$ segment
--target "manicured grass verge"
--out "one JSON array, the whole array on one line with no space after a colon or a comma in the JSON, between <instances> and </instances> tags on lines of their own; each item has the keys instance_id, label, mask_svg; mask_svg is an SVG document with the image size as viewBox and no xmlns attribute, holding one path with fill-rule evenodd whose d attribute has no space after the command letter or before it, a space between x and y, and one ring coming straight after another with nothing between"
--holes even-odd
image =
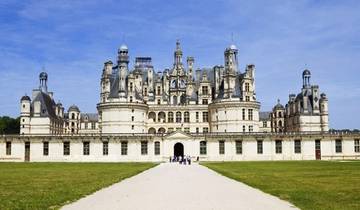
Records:
<instances>
[{"instance_id":1,"label":"manicured grass verge","mask_svg":"<svg viewBox=\"0 0 360 210\"><path fill-rule=\"evenodd\" d=\"M342 162L314 161L273 161L271 162L222 162L202 163L202 165L214 170L223 175L242 182L283 199L289 201L301 209L327 209L360 209L360 161Z\"/></svg>"},{"instance_id":2,"label":"manicured grass verge","mask_svg":"<svg viewBox=\"0 0 360 210\"><path fill-rule=\"evenodd\" d=\"M0 210L25 209L56 209L68 202L73 201L107 186L139 173L156 165L153 163L0 163Z\"/></svg>"}]
</instances>

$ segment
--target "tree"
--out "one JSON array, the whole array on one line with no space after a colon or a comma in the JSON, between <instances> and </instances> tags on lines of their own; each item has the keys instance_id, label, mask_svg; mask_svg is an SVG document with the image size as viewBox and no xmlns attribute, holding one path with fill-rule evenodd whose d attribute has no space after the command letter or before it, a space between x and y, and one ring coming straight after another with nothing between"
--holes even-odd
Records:
<instances>
[{"instance_id":1,"label":"tree","mask_svg":"<svg viewBox=\"0 0 360 210\"><path fill-rule=\"evenodd\" d=\"M20 119L19 117L15 119L7 116L2 116L4 117L0 117L0 134L19 134L20 132Z\"/></svg>"}]
</instances>

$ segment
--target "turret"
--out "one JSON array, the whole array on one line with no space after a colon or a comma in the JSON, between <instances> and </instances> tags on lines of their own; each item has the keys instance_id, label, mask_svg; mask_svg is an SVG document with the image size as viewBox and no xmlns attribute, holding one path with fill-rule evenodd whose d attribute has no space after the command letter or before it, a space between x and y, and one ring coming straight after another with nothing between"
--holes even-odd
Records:
<instances>
[{"instance_id":1,"label":"turret","mask_svg":"<svg viewBox=\"0 0 360 210\"><path fill-rule=\"evenodd\" d=\"M321 94L320 103L320 108L321 126L321 130L325 132L329 131L329 127L328 110L328 99L325 93L323 93Z\"/></svg>"},{"instance_id":2,"label":"turret","mask_svg":"<svg viewBox=\"0 0 360 210\"><path fill-rule=\"evenodd\" d=\"M73 105L69 107L68 112L69 120L69 124L70 132L73 134L77 134L79 129L80 123L80 112L79 108L75 105Z\"/></svg>"},{"instance_id":3,"label":"turret","mask_svg":"<svg viewBox=\"0 0 360 210\"><path fill-rule=\"evenodd\" d=\"M225 66L224 85L224 97L227 98L231 98L232 94L234 91L235 86L236 72L238 72L238 62L237 55L238 51L236 45L232 45L226 49L224 53L225 61Z\"/></svg>"},{"instance_id":4,"label":"turret","mask_svg":"<svg viewBox=\"0 0 360 210\"><path fill-rule=\"evenodd\" d=\"M101 85L100 102L102 103L106 102L107 98L108 99L110 91L110 76L112 73L113 63L110 61L108 61L104 63L104 65L103 74L101 80Z\"/></svg>"},{"instance_id":5,"label":"turret","mask_svg":"<svg viewBox=\"0 0 360 210\"><path fill-rule=\"evenodd\" d=\"M128 64L129 62L128 49L126 45L122 45L118 51L118 64L119 82L119 97L125 97L126 85L126 77L128 73Z\"/></svg>"},{"instance_id":6,"label":"turret","mask_svg":"<svg viewBox=\"0 0 360 210\"><path fill-rule=\"evenodd\" d=\"M40 84L39 88L42 92L47 93L47 82L48 76L46 72L41 72L39 76Z\"/></svg>"},{"instance_id":7,"label":"turret","mask_svg":"<svg viewBox=\"0 0 360 210\"><path fill-rule=\"evenodd\" d=\"M306 68L303 72L302 76L303 80L303 88L310 88L311 85L310 84L311 72L307 69Z\"/></svg>"},{"instance_id":8,"label":"turret","mask_svg":"<svg viewBox=\"0 0 360 210\"><path fill-rule=\"evenodd\" d=\"M174 53L174 68L179 70L182 66L182 51L180 46L180 42L178 39L176 42L176 49Z\"/></svg>"},{"instance_id":9,"label":"turret","mask_svg":"<svg viewBox=\"0 0 360 210\"><path fill-rule=\"evenodd\" d=\"M29 134L30 132L30 124L31 106L31 100L29 96L26 95L22 97L20 101L21 106L20 110L20 134Z\"/></svg>"},{"instance_id":10,"label":"turret","mask_svg":"<svg viewBox=\"0 0 360 210\"><path fill-rule=\"evenodd\" d=\"M192 57L187 57L187 61L188 73L188 80L189 82L193 81L193 70L194 58Z\"/></svg>"},{"instance_id":11,"label":"turret","mask_svg":"<svg viewBox=\"0 0 360 210\"><path fill-rule=\"evenodd\" d=\"M235 74L238 70L238 57L237 59L238 50L236 46L232 44L230 47L226 48L224 53L225 61L225 68L226 74Z\"/></svg>"}]
</instances>

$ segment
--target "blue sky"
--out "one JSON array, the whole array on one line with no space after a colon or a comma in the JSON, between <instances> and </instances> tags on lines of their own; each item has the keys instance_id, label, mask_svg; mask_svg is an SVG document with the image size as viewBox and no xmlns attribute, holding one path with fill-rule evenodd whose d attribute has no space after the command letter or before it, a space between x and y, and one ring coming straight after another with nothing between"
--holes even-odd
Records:
<instances>
[{"instance_id":1,"label":"blue sky","mask_svg":"<svg viewBox=\"0 0 360 210\"><path fill-rule=\"evenodd\" d=\"M231 44L231 34L233 33L233 42L238 46L240 71L244 71L245 65L253 62L256 66L256 89L262 112L270 110L279 98L283 104L287 101L289 93L299 93L302 84L301 73L306 66L312 73L312 83L320 85L320 90L329 96L330 128L359 128L360 76L360 1L339 1L335 0L321 1L298 0L254 1L227 0L199 1L190 0L172 1L139 0L131 1L90 1L54 1L16 1L0 0L0 115L7 115L15 117L19 115L19 100L25 93L31 96L31 90L39 85L38 76L44 66L49 75L48 85L50 90L54 91L56 100L60 100L67 108L74 103L84 112L96 112L96 104L99 100L99 85L103 63L107 60L115 60L118 47L124 42L128 45L132 62L136 56L151 56L156 70L161 71L172 66L176 38L181 40L184 56L195 56L195 67L211 67L223 63L224 48Z\"/></svg>"}]
</instances>

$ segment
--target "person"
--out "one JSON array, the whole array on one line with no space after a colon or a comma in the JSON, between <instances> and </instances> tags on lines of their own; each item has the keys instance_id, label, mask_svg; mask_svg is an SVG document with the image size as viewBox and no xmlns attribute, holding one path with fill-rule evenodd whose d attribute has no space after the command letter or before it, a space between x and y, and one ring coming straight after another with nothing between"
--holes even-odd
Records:
<instances>
[{"instance_id":1,"label":"person","mask_svg":"<svg viewBox=\"0 0 360 210\"><path fill-rule=\"evenodd\" d=\"M199 162L199 157L198 155L196 161Z\"/></svg>"},{"instance_id":2,"label":"person","mask_svg":"<svg viewBox=\"0 0 360 210\"><path fill-rule=\"evenodd\" d=\"M188 165L191 165L191 158L192 157L188 156Z\"/></svg>"},{"instance_id":3,"label":"person","mask_svg":"<svg viewBox=\"0 0 360 210\"><path fill-rule=\"evenodd\" d=\"M170 155L169 160L170 164L172 161L172 157Z\"/></svg>"}]
</instances>

